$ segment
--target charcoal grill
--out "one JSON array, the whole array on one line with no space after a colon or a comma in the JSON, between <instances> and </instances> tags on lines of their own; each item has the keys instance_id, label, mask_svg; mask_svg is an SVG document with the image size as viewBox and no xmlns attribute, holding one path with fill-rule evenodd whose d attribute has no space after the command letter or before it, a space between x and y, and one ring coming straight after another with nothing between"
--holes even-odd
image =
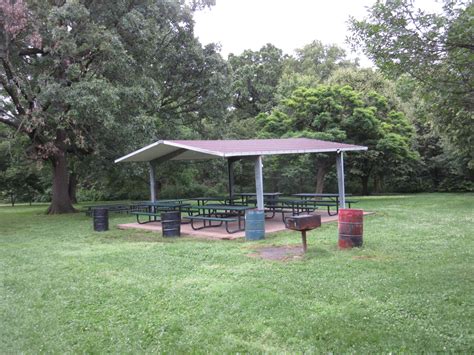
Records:
<instances>
[{"instance_id":1,"label":"charcoal grill","mask_svg":"<svg viewBox=\"0 0 474 355\"><path fill-rule=\"evenodd\" d=\"M307 248L306 231L314 229L321 226L321 215L296 215L298 216L293 216L285 218L285 224L286 228L293 230L300 231L302 236L303 250L306 254Z\"/></svg>"}]
</instances>

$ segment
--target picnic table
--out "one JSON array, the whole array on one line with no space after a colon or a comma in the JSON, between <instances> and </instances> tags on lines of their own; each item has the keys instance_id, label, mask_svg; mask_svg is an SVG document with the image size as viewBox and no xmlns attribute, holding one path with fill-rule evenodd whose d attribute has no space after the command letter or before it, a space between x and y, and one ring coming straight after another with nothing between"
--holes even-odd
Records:
<instances>
[{"instance_id":1,"label":"picnic table","mask_svg":"<svg viewBox=\"0 0 474 355\"><path fill-rule=\"evenodd\" d=\"M292 194L292 196L298 197L303 200L305 200L308 204L312 204L316 207L321 206L327 207L328 215L331 216L337 215L339 210L339 194L333 193L298 193L296 194ZM353 200L345 200L350 209L352 203L356 203L359 201ZM336 207L336 213L331 213L331 207ZM352 196L352 194L345 194L345 196Z\"/></svg>"},{"instance_id":2,"label":"picnic table","mask_svg":"<svg viewBox=\"0 0 474 355\"><path fill-rule=\"evenodd\" d=\"M162 212L179 211L180 213L184 211L188 211L191 205L183 202L183 200L161 200L153 202L144 202L134 205L135 209L130 213L136 215L137 223L142 224L153 222L159 222L161 221L160 217ZM145 221L140 221L140 216L147 216L149 220Z\"/></svg>"},{"instance_id":3,"label":"picnic table","mask_svg":"<svg viewBox=\"0 0 474 355\"><path fill-rule=\"evenodd\" d=\"M191 226L194 230L199 230L204 228L219 227L225 222L226 231L231 234L245 229L245 211L254 207L239 205L217 204L207 204L205 205L192 206L191 212L197 210L198 214L196 215L185 216L184 218L190 220ZM239 228L231 230L229 226L230 222L237 222ZM197 227L195 224L196 221L202 222L202 226Z\"/></svg>"},{"instance_id":4,"label":"picnic table","mask_svg":"<svg viewBox=\"0 0 474 355\"><path fill-rule=\"evenodd\" d=\"M129 213L131 209L131 205L126 203L114 203L112 204L90 205L86 205L82 211L86 213L84 214L89 217L93 216L94 210L97 209L106 209L110 212L121 213Z\"/></svg>"},{"instance_id":5,"label":"picnic table","mask_svg":"<svg viewBox=\"0 0 474 355\"><path fill-rule=\"evenodd\" d=\"M184 199L165 199L161 200L161 199L153 202L151 201L142 201L131 204L131 207L132 211L149 210L151 205L152 206L160 204L171 204L169 205L178 204L182 204L184 203Z\"/></svg>"},{"instance_id":6,"label":"picnic table","mask_svg":"<svg viewBox=\"0 0 474 355\"><path fill-rule=\"evenodd\" d=\"M197 201L198 206L207 204L210 202L215 202L223 204L232 204L232 203L239 198L237 198L226 196L203 196L205 197L200 197L190 198L187 200L196 201Z\"/></svg>"},{"instance_id":7,"label":"picnic table","mask_svg":"<svg viewBox=\"0 0 474 355\"><path fill-rule=\"evenodd\" d=\"M276 213L282 213L282 220L285 222L286 219L285 214L290 212L293 217L302 213L307 213L314 212L318 207L311 202L303 199L292 200L288 199L278 199L280 200L270 201L265 203L265 211L271 213L271 216L266 215L266 218L273 218Z\"/></svg>"},{"instance_id":8,"label":"picnic table","mask_svg":"<svg viewBox=\"0 0 474 355\"><path fill-rule=\"evenodd\" d=\"M251 203L256 203L256 200L251 199L257 197L256 193L236 193L238 194L234 194L234 196L238 196L242 199L242 203L246 205L248 205ZM266 201L273 201L278 200L279 196L283 195L282 194L281 192L266 192L268 193L263 193L264 199Z\"/></svg>"}]
</instances>

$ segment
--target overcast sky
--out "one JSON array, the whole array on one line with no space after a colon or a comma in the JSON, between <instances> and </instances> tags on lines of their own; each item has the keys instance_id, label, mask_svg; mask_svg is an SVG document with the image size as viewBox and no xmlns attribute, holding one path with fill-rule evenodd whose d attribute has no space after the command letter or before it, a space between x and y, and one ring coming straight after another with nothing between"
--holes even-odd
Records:
<instances>
[{"instance_id":1,"label":"overcast sky","mask_svg":"<svg viewBox=\"0 0 474 355\"><path fill-rule=\"evenodd\" d=\"M267 43L271 43L290 55L295 48L300 48L314 40L319 40L326 44L336 44L344 48L351 57L360 56L362 66L369 66L370 62L361 55L351 54L349 46L345 42L347 31L347 21L351 15L360 19L366 15L366 7L373 4L376 0L216 0L217 4L210 9L195 13L195 33L203 44L213 42L222 44L222 55L226 58L229 53L240 54L246 49L258 50ZM419 7L432 10L439 7L439 3L435 0L416 0Z\"/></svg>"}]
</instances>

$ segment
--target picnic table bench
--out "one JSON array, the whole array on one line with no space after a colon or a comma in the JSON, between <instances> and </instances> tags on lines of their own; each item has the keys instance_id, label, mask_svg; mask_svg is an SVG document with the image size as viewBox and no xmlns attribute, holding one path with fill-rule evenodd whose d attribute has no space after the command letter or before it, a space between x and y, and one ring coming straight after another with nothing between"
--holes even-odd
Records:
<instances>
[{"instance_id":1,"label":"picnic table bench","mask_svg":"<svg viewBox=\"0 0 474 355\"><path fill-rule=\"evenodd\" d=\"M219 196L205 196L201 197L190 198L187 200L196 201L198 205L198 206L203 205L205 205L209 203L226 204L231 205L235 204L236 199L237 200L241 198L239 197Z\"/></svg>"},{"instance_id":2,"label":"picnic table bench","mask_svg":"<svg viewBox=\"0 0 474 355\"><path fill-rule=\"evenodd\" d=\"M103 205L96 205L84 206L83 212L85 212L85 215L89 217L93 216L93 211L100 208L107 209L109 213L129 213L131 210L131 205L129 204L107 204Z\"/></svg>"},{"instance_id":3,"label":"picnic table bench","mask_svg":"<svg viewBox=\"0 0 474 355\"><path fill-rule=\"evenodd\" d=\"M354 204L359 202L359 200L345 200L345 201L348 205L349 208L351 208L351 204Z\"/></svg>"},{"instance_id":4,"label":"picnic table bench","mask_svg":"<svg viewBox=\"0 0 474 355\"><path fill-rule=\"evenodd\" d=\"M297 194L293 194L292 196L298 197L303 200L307 201L314 204L314 206L318 206L327 207L327 211L329 216L333 216L338 214L339 210L339 194L333 193L299 193ZM352 204L359 202L358 200L347 200L346 198L345 202L350 209ZM336 209L335 213L331 213L331 207L335 207ZM347 194L344 196L352 196L352 194Z\"/></svg>"},{"instance_id":5,"label":"picnic table bench","mask_svg":"<svg viewBox=\"0 0 474 355\"><path fill-rule=\"evenodd\" d=\"M161 213L152 212L138 211L133 211L130 213L136 215L137 221L137 223L142 224L144 224L152 222L156 222L160 221L159 217L161 216ZM145 222L141 221L140 220L140 216L148 216L148 221Z\"/></svg>"},{"instance_id":6,"label":"picnic table bench","mask_svg":"<svg viewBox=\"0 0 474 355\"><path fill-rule=\"evenodd\" d=\"M162 201L148 202L142 203L135 205L136 209L130 213L135 215L137 219L137 223L142 224L153 222L160 222L161 213L164 212L176 211L183 212L190 212L191 204L186 204L181 200L160 200ZM139 216L147 216L149 220L145 221L141 221Z\"/></svg>"},{"instance_id":7,"label":"picnic table bench","mask_svg":"<svg viewBox=\"0 0 474 355\"><path fill-rule=\"evenodd\" d=\"M198 230L213 227L220 227L225 223L226 231L231 234L245 229L245 221L243 212L251 207L239 205L213 204L208 204L206 205L192 206L190 209L190 215L182 218L189 220L193 230ZM232 222L237 222L239 226L235 229L231 229L229 225ZM202 222L202 226L195 226L196 221ZM197 211L197 216L192 214ZM213 224L212 222L219 222Z\"/></svg>"},{"instance_id":8,"label":"picnic table bench","mask_svg":"<svg viewBox=\"0 0 474 355\"><path fill-rule=\"evenodd\" d=\"M265 203L265 213L271 213L270 217L266 214L266 218L269 219L274 217L276 213L281 213L283 222L286 219L285 214L290 214L290 212L292 216L298 215L301 213L308 213L313 212L318 208L311 203L304 200L293 200L283 199L281 200L269 201Z\"/></svg>"},{"instance_id":9,"label":"picnic table bench","mask_svg":"<svg viewBox=\"0 0 474 355\"><path fill-rule=\"evenodd\" d=\"M338 214L339 205L338 202L334 201L330 201L314 200L307 199L303 201L305 201L309 204L311 204L316 207L325 207L327 208L327 212L329 216L333 216ZM335 213L331 213L331 207L335 207L336 209Z\"/></svg>"},{"instance_id":10,"label":"picnic table bench","mask_svg":"<svg viewBox=\"0 0 474 355\"><path fill-rule=\"evenodd\" d=\"M237 197L241 198L241 203L245 205L254 204L256 205L257 202L256 197L256 193L238 193L233 195L233 197ZM264 201L274 201L278 200L278 197L283 194L279 192L265 192L267 193L263 193L264 199Z\"/></svg>"},{"instance_id":11,"label":"picnic table bench","mask_svg":"<svg viewBox=\"0 0 474 355\"><path fill-rule=\"evenodd\" d=\"M210 227L220 227L224 222L225 224L226 231L230 234L243 230L239 223L239 228L234 230L230 230L229 225L230 222L239 222L239 218L235 217L215 217L203 215L194 215L192 216L185 216L184 218L191 221L191 226L193 230L198 230ZM199 227L194 226L194 221L202 221L203 225ZM219 224L212 224L213 220L215 222L219 222Z\"/></svg>"}]
</instances>

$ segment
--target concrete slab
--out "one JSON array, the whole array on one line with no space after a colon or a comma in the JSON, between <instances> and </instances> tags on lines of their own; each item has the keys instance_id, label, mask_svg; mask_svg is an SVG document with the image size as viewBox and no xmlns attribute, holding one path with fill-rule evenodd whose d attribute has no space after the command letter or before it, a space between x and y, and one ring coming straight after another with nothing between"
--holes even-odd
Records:
<instances>
[{"instance_id":1,"label":"concrete slab","mask_svg":"<svg viewBox=\"0 0 474 355\"><path fill-rule=\"evenodd\" d=\"M201 229L196 231L192 229L190 224L181 224L181 232L182 236L189 236L206 239L221 240L232 240L245 237L245 231L228 234L224 226ZM133 229L146 230L161 233L161 222L150 222L152 223L141 224L135 223L121 224L117 225L119 229ZM281 217L277 217L265 220L265 228L266 234L282 231L286 229ZM324 223L334 222L338 220L338 216L330 216L326 213L322 212L318 212L321 216L321 222ZM230 228L236 228L236 226L230 223ZM374 212L364 212L364 215L371 214Z\"/></svg>"}]
</instances>

